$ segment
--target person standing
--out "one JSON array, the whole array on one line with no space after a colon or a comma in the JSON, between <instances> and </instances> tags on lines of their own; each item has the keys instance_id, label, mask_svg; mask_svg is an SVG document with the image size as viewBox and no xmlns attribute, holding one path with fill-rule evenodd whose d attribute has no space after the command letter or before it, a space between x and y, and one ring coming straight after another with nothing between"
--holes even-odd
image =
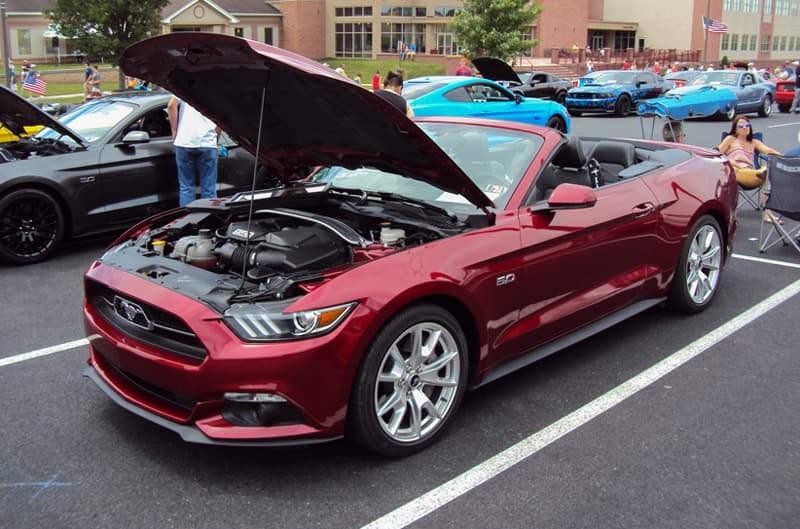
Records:
<instances>
[{"instance_id":1,"label":"person standing","mask_svg":"<svg viewBox=\"0 0 800 529\"><path fill-rule=\"evenodd\" d=\"M99 68L99 65L95 65L92 69L92 73L89 82L89 97L99 97L102 93L100 85L101 83L101 76Z\"/></svg>"},{"instance_id":2,"label":"person standing","mask_svg":"<svg viewBox=\"0 0 800 529\"><path fill-rule=\"evenodd\" d=\"M88 60L84 61L85 68L84 73L84 91L83 102L87 101L89 98L89 94L91 90L91 86L90 82L92 78L94 72Z\"/></svg>"},{"instance_id":3,"label":"person standing","mask_svg":"<svg viewBox=\"0 0 800 529\"><path fill-rule=\"evenodd\" d=\"M381 87L381 78L379 68L375 73L372 78L372 87L373 91L378 91Z\"/></svg>"},{"instance_id":4,"label":"person standing","mask_svg":"<svg viewBox=\"0 0 800 529\"><path fill-rule=\"evenodd\" d=\"M8 62L8 75L9 73L8 82L8 88L16 92L17 91L17 87L16 72L15 72L13 63L10 59Z\"/></svg>"},{"instance_id":5,"label":"person standing","mask_svg":"<svg viewBox=\"0 0 800 529\"><path fill-rule=\"evenodd\" d=\"M471 68L467 64L467 59L462 57L460 60L460 65L455 71L455 76L472 76L472 72Z\"/></svg>"},{"instance_id":6,"label":"person standing","mask_svg":"<svg viewBox=\"0 0 800 529\"><path fill-rule=\"evenodd\" d=\"M387 75L383 83L383 89L375 91L374 94L389 102L408 117L413 117L413 112L410 106L402 95L403 79L401 75L391 70Z\"/></svg>"},{"instance_id":7,"label":"person standing","mask_svg":"<svg viewBox=\"0 0 800 529\"><path fill-rule=\"evenodd\" d=\"M795 82L795 94L792 102L790 108L790 113L795 113L800 112L800 60L792 62L794 66Z\"/></svg>"},{"instance_id":8,"label":"person standing","mask_svg":"<svg viewBox=\"0 0 800 529\"><path fill-rule=\"evenodd\" d=\"M199 180L202 198L216 198L218 151L217 146L220 130L214 122L204 116L192 106L173 95L167 105L168 114L175 150L179 188L179 206L185 206L196 199L195 180Z\"/></svg>"}]
</instances>

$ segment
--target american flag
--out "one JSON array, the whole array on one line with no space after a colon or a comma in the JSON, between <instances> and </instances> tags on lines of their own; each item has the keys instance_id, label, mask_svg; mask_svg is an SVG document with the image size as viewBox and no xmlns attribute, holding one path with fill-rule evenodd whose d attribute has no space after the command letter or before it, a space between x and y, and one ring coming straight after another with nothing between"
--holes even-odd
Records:
<instances>
[{"instance_id":1,"label":"american flag","mask_svg":"<svg viewBox=\"0 0 800 529\"><path fill-rule=\"evenodd\" d=\"M727 33L728 28L726 24L722 22L714 20L710 18L703 16L703 25L709 32L714 33Z\"/></svg>"},{"instance_id":2,"label":"american flag","mask_svg":"<svg viewBox=\"0 0 800 529\"><path fill-rule=\"evenodd\" d=\"M46 91L46 82L40 78L36 77L35 81L30 80L25 80L23 84L23 90L27 91L41 95L45 95Z\"/></svg>"}]
</instances>

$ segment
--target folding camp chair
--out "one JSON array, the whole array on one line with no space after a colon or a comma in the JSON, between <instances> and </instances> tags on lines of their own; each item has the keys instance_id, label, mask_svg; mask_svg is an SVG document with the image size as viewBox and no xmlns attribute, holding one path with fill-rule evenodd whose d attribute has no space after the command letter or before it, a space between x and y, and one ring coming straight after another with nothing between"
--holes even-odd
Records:
<instances>
[{"instance_id":1,"label":"folding camp chair","mask_svg":"<svg viewBox=\"0 0 800 529\"><path fill-rule=\"evenodd\" d=\"M744 202L754 209L759 210L763 209L761 202L761 186L746 186L739 183L739 201L737 210ZM755 169L759 169L762 161L769 160L768 156L755 152L753 161ZM763 133L753 133L753 139L763 141ZM721 140L724 140L728 133L727 131L722 131Z\"/></svg>"},{"instance_id":2,"label":"folding camp chair","mask_svg":"<svg viewBox=\"0 0 800 529\"><path fill-rule=\"evenodd\" d=\"M771 155L768 161L768 171L770 183L770 188L767 200L765 204L766 211L762 221L759 240L759 251L763 252L781 241L785 245L791 245L800 253L800 244L797 239L800 234L800 157L791 157ZM771 223L765 221L764 217L768 218Z\"/></svg>"}]
</instances>

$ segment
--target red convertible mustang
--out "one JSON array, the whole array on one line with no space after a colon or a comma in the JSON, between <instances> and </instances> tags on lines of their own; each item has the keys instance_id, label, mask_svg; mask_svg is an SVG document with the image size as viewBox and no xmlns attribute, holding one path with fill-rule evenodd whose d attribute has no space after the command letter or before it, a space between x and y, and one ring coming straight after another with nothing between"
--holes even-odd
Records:
<instances>
[{"instance_id":1,"label":"red convertible mustang","mask_svg":"<svg viewBox=\"0 0 800 529\"><path fill-rule=\"evenodd\" d=\"M736 184L729 164L716 152L695 147L633 140L570 137L554 130L514 122L429 117L412 122L388 103L316 63L277 48L229 36L176 33L137 43L120 60L126 73L164 86L206 113L287 183L283 187L193 203L148 219L121 235L86 272L84 314L91 355L85 374L122 407L198 443L245 445L303 444L346 437L380 454L397 457L420 450L439 438L456 413L464 393L661 303L691 314L707 307L718 290L735 231Z\"/></svg>"}]
</instances>

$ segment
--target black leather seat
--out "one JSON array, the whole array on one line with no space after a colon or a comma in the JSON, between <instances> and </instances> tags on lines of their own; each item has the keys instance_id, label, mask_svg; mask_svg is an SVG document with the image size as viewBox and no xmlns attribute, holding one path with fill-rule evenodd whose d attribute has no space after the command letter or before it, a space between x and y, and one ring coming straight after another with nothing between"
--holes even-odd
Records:
<instances>
[{"instance_id":1,"label":"black leather seat","mask_svg":"<svg viewBox=\"0 0 800 529\"><path fill-rule=\"evenodd\" d=\"M616 141L599 141L595 146L589 157L598 162L600 166L599 185L602 185L618 181L620 171L635 164L636 160L635 148L633 144Z\"/></svg>"},{"instance_id":2,"label":"black leather seat","mask_svg":"<svg viewBox=\"0 0 800 529\"><path fill-rule=\"evenodd\" d=\"M567 143L563 144L549 165L545 167L536 182L533 199L534 202L547 198L558 185L564 183L570 183L592 187L592 182L587 163L587 159L579 139L575 137L570 137Z\"/></svg>"}]
</instances>

